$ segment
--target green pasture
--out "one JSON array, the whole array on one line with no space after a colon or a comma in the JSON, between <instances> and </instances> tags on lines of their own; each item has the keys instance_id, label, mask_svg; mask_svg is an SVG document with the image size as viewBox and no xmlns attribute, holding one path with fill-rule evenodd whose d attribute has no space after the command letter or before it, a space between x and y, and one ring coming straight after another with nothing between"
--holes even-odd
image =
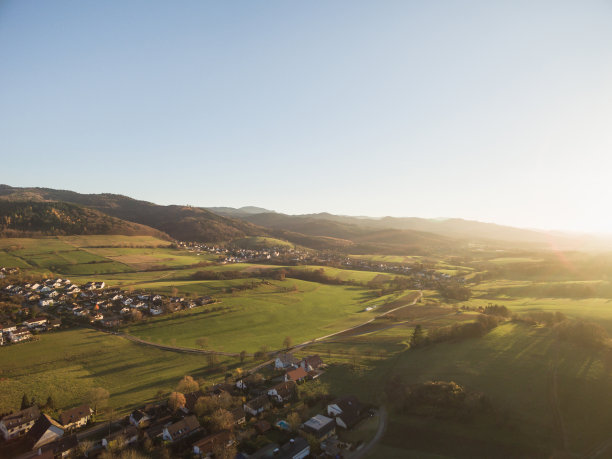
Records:
<instances>
[{"instance_id":1,"label":"green pasture","mask_svg":"<svg viewBox=\"0 0 612 459\"><path fill-rule=\"evenodd\" d=\"M120 337L88 329L74 329L40 334L39 340L0 348L0 413L18 409L23 393L43 403L52 395L58 408L66 408L84 402L87 391L93 387L103 387L111 393L110 405L123 413L153 400L158 390L170 391L184 374L208 380L219 375L208 370L206 356L176 353L136 344ZM224 361L221 363L232 364L236 362Z\"/></svg>"},{"instance_id":2,"label":"green pasture","mask_svg":"<svg viewBox=\"0 0 612 459\"><path fill-rule=\"evenodd\" d=\"M179 346L195 347L195 339L202 337L208 337L210 349L238 352L242 350L253 352L264 346L274 349L282 348L284 337L290 336L295 344L338 331L369 320L376 313L364 311L365 307L374 301L365 296L366 290L352 287L323 285L309 282L294 280L270 282L257 288L222 297L222 302L211 306L228 308L221 312L207 312L208 306L163 317L132 325L125 331L138 337L156 342L168 343L174 339ZM290 291L294 285L298 291Z\"/></svg>"},{"instance_id":3,"label":"green pasture","mask_svg":"<svg viewBox=\"0 0 612 459\"><path fill-rule=\"evenodd\" d=\"M291 248L296 246L288 241L267 237L245 237L247 238L236 239L231 241L231 245L245 249L253 249L251 250L264 249L278 247L287 247Z\"/></svg>"}]
</instances>

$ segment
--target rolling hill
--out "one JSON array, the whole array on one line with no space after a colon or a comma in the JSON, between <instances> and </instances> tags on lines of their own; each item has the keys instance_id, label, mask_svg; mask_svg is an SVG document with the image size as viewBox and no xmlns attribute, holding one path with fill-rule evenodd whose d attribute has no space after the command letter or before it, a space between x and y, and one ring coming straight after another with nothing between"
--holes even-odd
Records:
<instances>
[{"instance_id":1,"label":"rolling hill","mask_svg":"<svg viewBox=\"0 0 612 459\"><path fill-rule=\"evenodd\" d=\"M168 235L156 229L110 216L96 210L65 202L50 202L0 201L0 235L7 236L29 236L86 235L105 235L152 236L164 239L169 239Z\"/></svg>"},{"instance_id":2,"label":"rolling hill","mask_svg":"<svg viewBox=\"0 0 612 459\"><path fill-rule=\"evenodd\" d=\"M154 228L180 240L187 240L217 242L252 236L266 236L268 231L248 222L221 216L202 208L175 205L163 206L115 194L83 194L65 190L57 190L45 188L18 188L0 184L0 201L63 202L78 204L114 217Z\"/></svg>"}]
</instances>

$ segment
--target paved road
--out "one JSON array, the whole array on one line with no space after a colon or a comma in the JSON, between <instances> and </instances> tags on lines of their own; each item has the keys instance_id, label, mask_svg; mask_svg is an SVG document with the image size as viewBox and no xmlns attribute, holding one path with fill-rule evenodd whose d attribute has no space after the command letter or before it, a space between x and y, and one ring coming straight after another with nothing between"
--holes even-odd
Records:
<instances>
[{"instance_id":1,"label":"paved road","mask_svg":"<svg viewBox=\"0 0 612 459\"><path fill-rule=\"evenodd\" d=\"M347 459L361 459L367 456L374 448L384 435L387 427L388 421L388 417L386 409L383 405L379 409L379 424L377 432L372 440L364 447L352 453Z\"/></svg>"}]
</instances>

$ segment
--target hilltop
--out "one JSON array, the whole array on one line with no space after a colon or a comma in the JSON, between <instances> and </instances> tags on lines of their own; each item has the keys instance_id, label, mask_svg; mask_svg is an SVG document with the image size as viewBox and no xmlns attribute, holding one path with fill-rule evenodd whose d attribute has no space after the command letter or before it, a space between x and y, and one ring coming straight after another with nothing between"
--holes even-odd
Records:
<instances>
[{"instance_id":1,"label":"hilltop","mask_svg":"<svg viewBox=\"0 0 612 459\"><path fill-rule=\"evenodd\" d=\"M169 235L150 227L116 218L93 209L63 202L14 202L0 201L0 235L9 236L47 236L70 235L85 235L92 234L101 235L152 236L164 239L169 239Z\"/></svg>"},{"instance_id":2,"label":"hilltop","mask_svg":"<svg viewBox=\"0 0 612 459\"><path fill-rule=\"evenodd\" d=\"M0 184L0 201L66 202L80 205L117 218L131 222L149 226L167 234L176 239L185 240L196 240L212 242L223 241L251 236L267 236L267 231L251 223L233 219L221 216L202 208L174 205L164 206L145 201L137 200L126 196L108 193L100 194L83 194L66 190L58 190L46 188L18 188Z\"/></svg>"}]
</instances>

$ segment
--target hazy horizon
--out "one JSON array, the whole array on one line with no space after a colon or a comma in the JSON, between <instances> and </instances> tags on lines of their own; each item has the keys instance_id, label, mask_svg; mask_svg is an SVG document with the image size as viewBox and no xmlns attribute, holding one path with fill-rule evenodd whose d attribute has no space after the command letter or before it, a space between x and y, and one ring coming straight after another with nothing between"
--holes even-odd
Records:
<instances>
[{"instance_id":1,"label":"hazy horizon","mask_svg":"<svg viewBox=\"0 0 612 459\"><path fill-rule=\"evenodd\" d=\"M438 3L390 2L233 3L183 2L179 5L164 2L40 3L5 1L0 4L0 148L3 164L0 181L17 186L39 186L91 193L112 192L158 203L240 207L249 204L294 214L321 212L350 215L462 218L519 227L611 234L612 220L601 205L612 197L608 174L612 141L612 66L608 50L612 37L610 2L444 2Z\"/></svg>"}]
</instances>

